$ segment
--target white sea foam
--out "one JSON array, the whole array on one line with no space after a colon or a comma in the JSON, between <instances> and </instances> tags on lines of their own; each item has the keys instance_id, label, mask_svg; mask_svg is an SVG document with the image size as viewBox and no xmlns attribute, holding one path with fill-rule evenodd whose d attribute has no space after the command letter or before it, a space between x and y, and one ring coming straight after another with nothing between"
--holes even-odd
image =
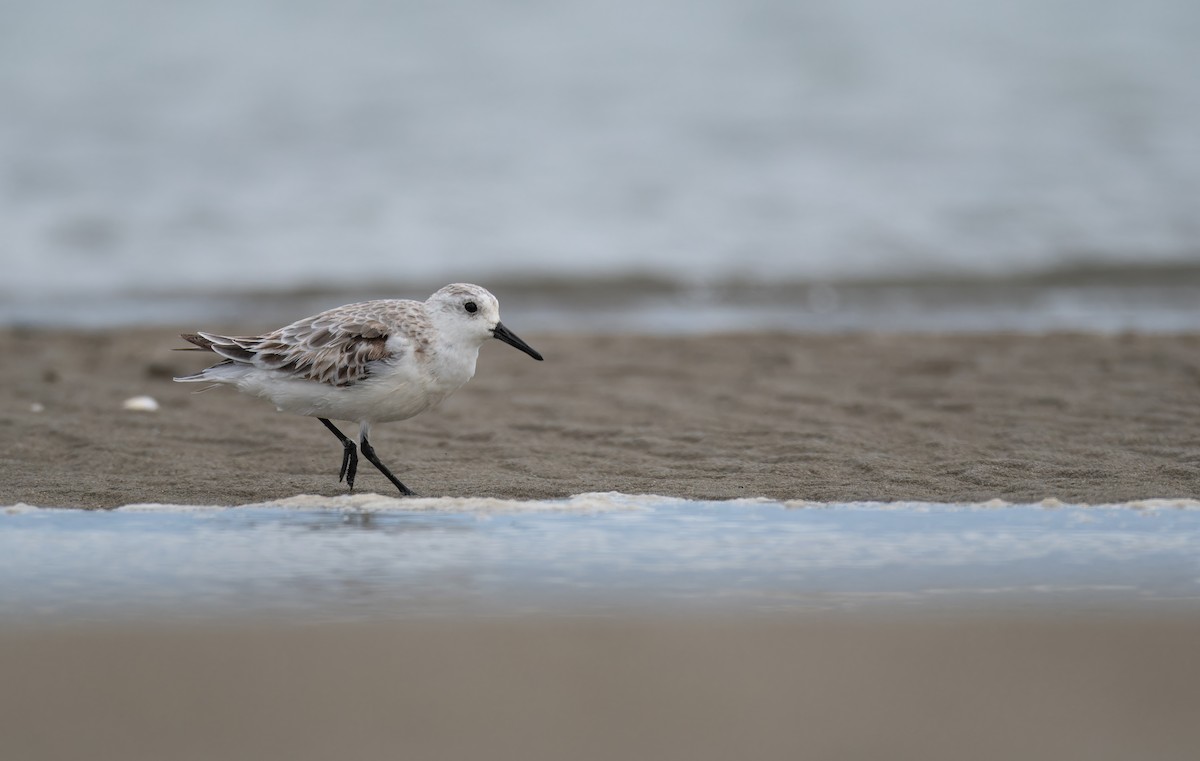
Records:
<instances>
[{"instance_id":1,"label":"white sea foam","mask_svg":"<svg viewBox=\"0 0 1200 761\"><path fill-rule=\"evenodd\" d=\"M5 506L0 506L0 515L18 515L52 508L42 508L23 503L16 503L16 504Z\"/></svg>"},{"instance_id":2,"label":"white sea foam","mask_svg":"<svg viewBox=\"0 0 1200 761\"><path fill-rule=\"evenodd\" d=\"M553 511L586 513L651 508L658 505L679 503L678 499L648 495L628 495L615 492L577 494L564 499L522 500L479 497L405 497L367 493L360 493L329 496L303 494L264 502L242 504L240 508L275 508L305 511L384 512L391 511L485 513L508 513ZM203 505L182 505L148 503L127 505L116 509L128 512L179 512L230 509L226 507Z\"/></svg>"},{"instance_id":3,"label":"white sea foam","mask_svg":"<svg viewBox=\"0 0 1200 761\"><path fill-rule=\"evenodd\" d=\"M1069 503L1053 498L1027 503L1017 503L996 499L980 502L955 503L910 501L868 501L830 502L803 500L775 500L763 497L700 501L650 494L627 494L619 492L594 492L577 494L565 498L527 500L481 497L403 497L366 492L331 496L300 494L280 499L236 505L156 503L134 503L115 508L120 512L173 513L216 511L235 509L273 509L303 511L380 512L501 513L553 512L572 513L592 513L637 510L652 510L659 507L694 507L698 509L715 506L751 508L769 506L795 510L848 510L909 512L963 510L989 511L1010 508L1121 510L1144 512L1179 510L1200 510L1200 500L1186 498L1146 499L1123 502ZM0 514L21 514L39 510L59 510L64 508L50 506L42 507L19 503L0 507Z\"/></svg>"}]
</instances>

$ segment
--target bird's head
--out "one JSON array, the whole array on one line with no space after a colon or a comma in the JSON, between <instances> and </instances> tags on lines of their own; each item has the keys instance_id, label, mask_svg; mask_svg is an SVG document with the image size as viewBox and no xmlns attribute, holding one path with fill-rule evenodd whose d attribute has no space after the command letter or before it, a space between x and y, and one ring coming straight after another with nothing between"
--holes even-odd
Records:
<instances>
[{"instance_id":1,"label":"bird's head","mask_svg":"<svg viewBox=\"0 0 1200 761\"><path fill-rule=\"evenodd\" d=\"M463 341L481 345L489 338L496 338L526 353L540 362L543 356L514 334L500 321L498 301L489 291L477 285L461 283L455 283L442 288L425 300L427 311L441 330Z\"/></svg>"}]
</instances>

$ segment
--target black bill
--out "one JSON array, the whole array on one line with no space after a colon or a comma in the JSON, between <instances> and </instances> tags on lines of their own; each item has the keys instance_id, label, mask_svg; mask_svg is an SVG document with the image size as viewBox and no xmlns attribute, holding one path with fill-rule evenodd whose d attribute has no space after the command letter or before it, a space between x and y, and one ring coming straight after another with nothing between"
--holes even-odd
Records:
<instances>
[{"instance_id":1,"label":"black bill","mask_svg":"<svg viewBox=\"0 0 1200 761\"><path fill-rule=\"evenodd\" d=\"M502 323L498 323L493 330L494 337L526 353L530 356L539 361L543 360L542 355L531 347L502 324Z\"/></svg>"}]
</instances>

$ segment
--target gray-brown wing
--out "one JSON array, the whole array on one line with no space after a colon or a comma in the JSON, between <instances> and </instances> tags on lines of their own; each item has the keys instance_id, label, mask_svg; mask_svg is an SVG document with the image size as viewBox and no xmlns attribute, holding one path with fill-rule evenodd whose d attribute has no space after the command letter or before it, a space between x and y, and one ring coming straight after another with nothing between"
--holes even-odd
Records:
<instances>
[{"instance_id":1,"label":"gray-brown wing","mask_svg":"<svg viewBox=\"0 0 1200 761\"><path fill-rule=\"evenodd\" d=\"M262 336L219 336L206 331L183 335L186 340L232 361L289 374L294 377L332 385L351 385L371 374L372 361L397 359L397 355L410 353L424 355L430 350L432 326L420 301L396 300L365 301L342 306L308 317Z\"/></svg>"},{"instance_id":2,"label":"gray-brown wing","mask_svg":"<svg viewBox=\"0 0 1200 761\"><path fill-rule=\"evenodd\" d=\"M232 361L281 372L295 377L336 386L348 386L368 376L372 362L394 358L387 339L398 330L393 309L382 310L377 302L341 307L304 319L263 336L251 337L227 337L206 333L197 334L215 353Z\"/></svg>"}]
</instances>

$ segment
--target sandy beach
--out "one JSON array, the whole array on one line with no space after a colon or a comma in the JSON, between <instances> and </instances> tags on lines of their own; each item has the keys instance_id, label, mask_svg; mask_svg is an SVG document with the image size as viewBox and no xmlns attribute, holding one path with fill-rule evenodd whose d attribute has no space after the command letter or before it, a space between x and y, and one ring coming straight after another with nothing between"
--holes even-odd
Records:
<instances>
[{"instance_id":1,"label":"sandy beach","mask_svg":"<svg viewBox=\"0 0 1200 761\"><path fill-rule=\"evenodd\" d=\"M541 498L610 490L704 499L751 497L818 500L1040 501L1101 502L1200 495L1200 335L811 335L751 334L689 337L523 335L547 357L541 364L495 341L483 347L476 378L438 409L411 420L375 427L372 439L385 462L420 494ZM176 352L178 329L95 332L7 329L0 331L4 401L0 411L0 503L103 508L132 503L239 504L302 494L343 494L336 477L342 450L317 421L278 413L268 403L221 388L199 394L169 378L202 367L209 355ZM158 412L124 411L122 401L144 393L160 402ZM390 494L390 484L366 466L357 489Z\"/></svg>"},{"instance_id":2,"label":"sandy beach","mask_svg":"<svg viewBox=\"0 0 1200 761\"><path fill-rule=\"evenodd\" d=\"M1022 618L769 620L583 620L559 619L418 622L371 626L142 628L0 634L0 721L7 757L26 759L162 760L247 759L617 759L839 758L844 759L1063 759L1183 761L1194 757L1200 734L1193 716L1200 699L1200 665L1192 653L1200 624L1194 617L1145 620L1061 615L1051 620Z\"/></svg>"}]
</instances>

